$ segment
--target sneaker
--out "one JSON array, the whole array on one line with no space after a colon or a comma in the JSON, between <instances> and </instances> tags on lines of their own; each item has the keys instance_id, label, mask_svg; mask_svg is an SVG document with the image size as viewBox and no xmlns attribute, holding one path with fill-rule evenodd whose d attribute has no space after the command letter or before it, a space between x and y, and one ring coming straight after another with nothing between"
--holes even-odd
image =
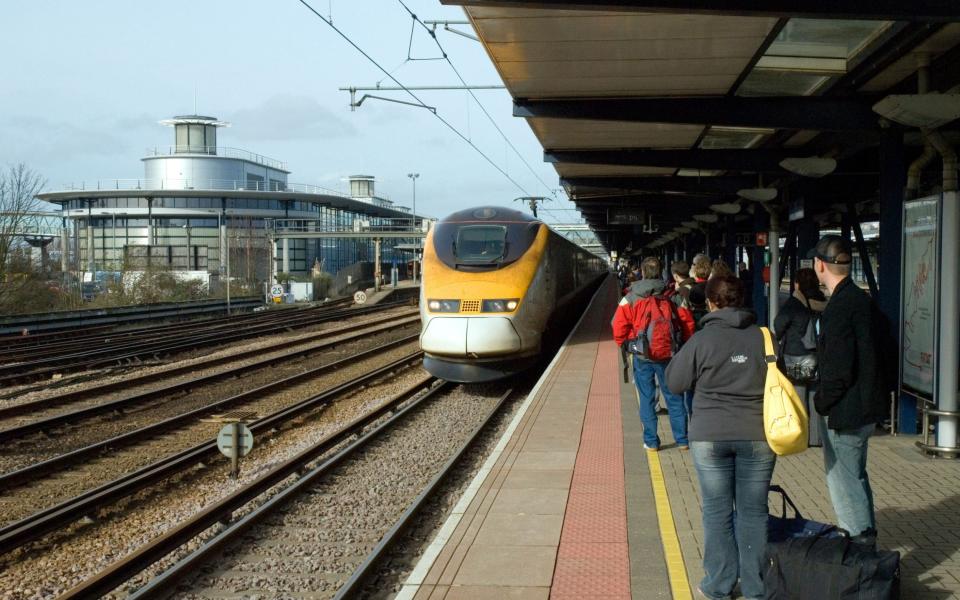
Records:
<instances>
[{"instance_id":1,"label":"sneaker","mask_svg":"<svg viewBox=\"0 0 960 600\"><path fill-rule=\"evenodd\" d=\"M659 451L659 447L655 447L649 446L646 444L644 444L644 449L651 452L657 452Z\"/></svg>"},{"instance_id":2,"label":"sneaker","mask_svg":"<svg viewBox=\"0 0 960 600\"><path fill-rule=\"evenodd\" d=\"M695 589L696 591L695 595L698 600L714 600L713 598L705 594L702 590L698 584ZM727 600L731 598L729 595L724 597L724 600Z\"/></svg>"},{"instance_id":3,"label":"sneaker","mask_svg":"<svg viewBox=\"0 0 960 600\"><path fill-rule=\"evenodd\" d=\"M689 451L689 445L678 445L679 450L684 451Z\"/></svg>"}]
</instances>

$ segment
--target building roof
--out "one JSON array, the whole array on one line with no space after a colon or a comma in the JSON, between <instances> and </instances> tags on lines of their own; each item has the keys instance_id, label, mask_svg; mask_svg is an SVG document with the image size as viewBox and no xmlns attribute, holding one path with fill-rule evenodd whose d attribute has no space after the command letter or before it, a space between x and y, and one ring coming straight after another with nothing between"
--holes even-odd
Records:
<instances>
[{"instance_id":1,"label":"building roof","mask_svg":"<svg viewBox=\"0 0 960 600\"><path fill-rule=\"evenodd\" d=\"M184 189L148 190L96 190L62 191L42 193L37 196L42 201L61 204L76 199L87 199L121 197L190 197L213 198L234 198L292 200L313 203L372 217L389 218L410 218L410 213L360 201L344 196L329 194L293 192L214 190L188 190Z\"/></svg>"}]
</instances>

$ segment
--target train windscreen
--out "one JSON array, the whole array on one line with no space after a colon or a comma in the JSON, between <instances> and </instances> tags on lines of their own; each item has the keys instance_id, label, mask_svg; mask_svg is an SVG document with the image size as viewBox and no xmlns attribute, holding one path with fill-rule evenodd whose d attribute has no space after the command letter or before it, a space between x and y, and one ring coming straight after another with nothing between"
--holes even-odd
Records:
<instances>
[{"instance_id":1,"label":"train windscreen","mask_svg":"<svg viewBox=\"0 0 960 600\"><path fill-rule=\"evenodd\" d=\"M458 264L471 265L479 265L496 263L503 259L506 246L507 227L500 225L470 225L460 227L457 236L453 249L454 256Z\"/></svg>"}]
</instances>

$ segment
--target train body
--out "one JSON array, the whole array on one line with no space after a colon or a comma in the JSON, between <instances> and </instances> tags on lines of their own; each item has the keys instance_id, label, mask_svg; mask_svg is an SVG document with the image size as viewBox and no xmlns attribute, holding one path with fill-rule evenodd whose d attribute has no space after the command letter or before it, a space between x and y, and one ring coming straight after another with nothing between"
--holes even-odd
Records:
<instances>
[{"instance_id":1,"label":"train body","mask_svg":"<svg viewBox=\"0 0 960 600\"><path fill-rule=\"evenodd\" d=\"M480 207L457 212L439 221L427 237L423 253L423 278L420 307L422 322L420 344L425 353L424 366L432 374L443 379L460 382L480 382L502 378L526 369L536 361L546 340L563 329L574 307L609 270L604 260L571 242L537 219L512 209L497 207Z\"/></svg>"}]
</instances>

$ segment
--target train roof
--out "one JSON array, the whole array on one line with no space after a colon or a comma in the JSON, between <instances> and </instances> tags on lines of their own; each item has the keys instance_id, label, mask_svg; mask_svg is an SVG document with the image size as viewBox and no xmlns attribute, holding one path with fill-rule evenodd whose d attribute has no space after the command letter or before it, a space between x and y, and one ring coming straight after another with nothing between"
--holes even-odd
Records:
<instances>
[{"instance_id":1,"label":"train roof","mask_svg":"<svg viewBox=\"0 0 960 600\"><path fill-rule=\"evenodd\" d=\"M439 223L478 222L496 222L501 223L505 222L520 223L543 223L539 219L523 212L510 208L494 206L479 206L455 212L440 220Z\"/></svg>"}]
</instances>

